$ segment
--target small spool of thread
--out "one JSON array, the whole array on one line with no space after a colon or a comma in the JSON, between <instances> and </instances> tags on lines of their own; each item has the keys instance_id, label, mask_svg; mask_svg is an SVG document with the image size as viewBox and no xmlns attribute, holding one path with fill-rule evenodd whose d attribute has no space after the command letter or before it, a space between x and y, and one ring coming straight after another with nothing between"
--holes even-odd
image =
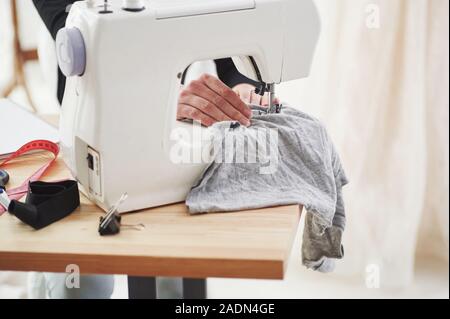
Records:
<instances>
[{"instance_id":1,"label":"small spool of thread","mask_svg":"<svg viewBox=\"0 0 450 319\"><path fill-rule=\"evenodd\" d=\"M145 8L142 0L123 0L122 4L122 8L127 11L137 12L140 11L144 10Z\"/></svg>"}]
</instances>

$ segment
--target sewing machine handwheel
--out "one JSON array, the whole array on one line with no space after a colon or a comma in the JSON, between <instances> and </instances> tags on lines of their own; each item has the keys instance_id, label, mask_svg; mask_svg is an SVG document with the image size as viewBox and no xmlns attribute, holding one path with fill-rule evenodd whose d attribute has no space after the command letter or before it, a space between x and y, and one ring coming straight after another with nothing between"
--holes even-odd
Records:
<instances>
[{"instance_id":1,"label":"sewing machine handwheel","mask_svg":"<svg viewBox=\"0 0 450 319\"><path fill-rule=\"evenodd\" d=\"M86 52L83 37L79 29L75 27L66 27L59 30L56 37L56 49L58 64L62 72L66 77L78 75L82 75L84 73L86 64Z\"/></svg>"}]
</instances>

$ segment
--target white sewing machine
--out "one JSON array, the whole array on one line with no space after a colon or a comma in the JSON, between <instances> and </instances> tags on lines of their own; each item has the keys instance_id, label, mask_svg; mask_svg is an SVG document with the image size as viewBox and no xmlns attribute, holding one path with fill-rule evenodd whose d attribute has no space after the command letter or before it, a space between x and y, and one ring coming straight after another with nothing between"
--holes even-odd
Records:
<instances>
[{"instance_id":1,"label":"white sewing machine","mask_svg":"<svg viewBox=\"0 0 450 319\"><path fill-rule=\"evenodd\" d=\"M128 192L128 198L120 208L123 212L183 201L191 187L208 163L176 164L170 159L170 149L174 142L170 134L175 127L192 125L176 121L176 111L182 72L194 61L232 57L240 72L253 79L268 84L268 89L273 89L273 84L305 77L308 75L320 28L319 18L312 0L127 0L110 2L106 5L92 1L75 2L71 9L64 29L60 30L57 39L58 62L67 79L61 114L61 142L65 162L90 198L105 210L124 193ZM185 141L185 147L197 151L195 142Z\"/></svg>"}]
</instances>

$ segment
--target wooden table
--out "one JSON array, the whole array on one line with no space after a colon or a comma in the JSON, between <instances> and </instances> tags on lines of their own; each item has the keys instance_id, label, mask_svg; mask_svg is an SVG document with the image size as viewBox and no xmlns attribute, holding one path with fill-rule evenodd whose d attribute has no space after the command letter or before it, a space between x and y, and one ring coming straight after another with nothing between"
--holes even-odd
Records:
<instances>
[{"instance_id":1,"label":"wooden table","mask_svg":"<svg viewBox=\"0 0 450 319\"><path fill-rule=\"evenodd\" d=\"M130 297L144 297L155 296L154 287L146 287L142 283L153 285L155 276L163 276L191 278L184 283L194 292L190 295L187 287L186 294L191 297L205 297L206 288L204 279L210 277L272 279L283 279L302 210L297 206L289 206L231 213L190 216L185 205L181 203L142 211L124 215L121 221L125 224L143 223L145 227L142 231L123 228L120 234L108 237L100 237L97 231L99 218L104 213L82 195L82 204L74 213L64 219L38 231L34 230L7 213L0 217L0 270L65 272L66 266L70 264L79 265L81 273L92 274L129 274ZM15 187L50 158L50 154L36 153L16 159L5 167L12 177L7 187ZM62 160L58 159L42 180L57 180L71 177ZM147 282L143 277L150 277Z\"/></svg>"}]
</instances>

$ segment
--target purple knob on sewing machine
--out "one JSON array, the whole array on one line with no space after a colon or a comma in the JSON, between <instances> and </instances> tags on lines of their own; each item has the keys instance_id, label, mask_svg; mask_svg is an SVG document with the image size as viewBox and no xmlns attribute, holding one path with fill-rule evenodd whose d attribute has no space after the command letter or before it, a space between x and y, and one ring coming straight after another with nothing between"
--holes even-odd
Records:
<instances>
[{"instance_id":1,"label":"purple knob on sewing machine","mask_svg":"<svg viewBox=\"0 0 450 319\"><path fill-rule=\"evenodd\" d=\"M84 73L86 64L86 52L83 37L79 29L75 27L66 27L59 30L56 37L56 52L59 66L62 72L66 77L78 75L82 75Z\"/></svg>"}]
</instances>

